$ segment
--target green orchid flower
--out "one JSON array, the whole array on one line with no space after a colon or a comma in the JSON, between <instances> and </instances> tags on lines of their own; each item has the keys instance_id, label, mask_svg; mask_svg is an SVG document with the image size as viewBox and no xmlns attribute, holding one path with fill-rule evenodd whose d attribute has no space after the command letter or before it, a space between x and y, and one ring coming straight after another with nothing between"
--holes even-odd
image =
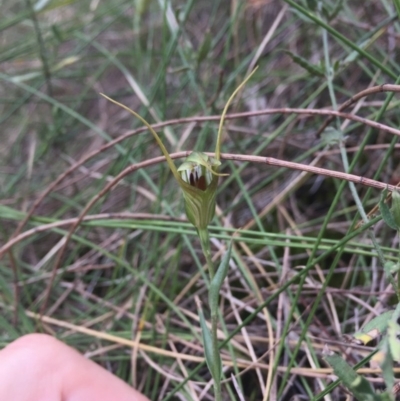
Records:
<instances>
[{"instance_id":1,"label":"green orchid flower","mask_svg":"<svg viewBox=\"0 0 400 401\"><path fill-rule=\"evenodd\" d=\"M181 178L185 184L182 188L185 201L185 208L188 219L198 230L206 229L208 225L214 217L216 202L216 191L218 183L218 176L222 175L217 172L218 167L220 166L221 162L215 158L207 155L201 152L192 152L185 160L178 169L181 174Z\"/></svg>"},{"instance_id":2,"label":"green orchid flower","mask_svg":"<svg viewBox=\"0 0 400 401\"><path fill-rule=\"evenodd\" d=\"M200 309L200 318L202 329L206 360L214 382L215 401L222 401L221 384L221 360L217 335L218 321L218 299L220 288L228 270L231 247L217 271L214 268L211 253L208 226L215 214L217 189L219 176L227 175L218 172L221 164L220 159L220 151L223 125L227 110L234 97L237 93L256 71L256 68L231 95L222 113L218 131L217 142L214 157L201 152L192 152L177 169L167 150L158 135L146 120L126 106L104 95L104 97L128 111L145 124L153 135L166 159L172 172L183 192L187 217L197 230L203 252L206 259L210 277L209 301L211 312L211 332L207 326L202 312Z\"/></svg>"},{"instance_id":3,"label":"green orchid flower","mask_svg":"<svg viewBox=\"0 0 400 401\"><path fill-rule=\"evenodd\" d=\"M227 110L237 92L241 89L254 73L256 68L239 86L233 93L229 99L222 113L218 132L216 148L214 158L202 152L193 152L187 157L182 165L177 169L167 150L158 135L148 122L133 110L101 93L101 95L113 103L118 105L132 114L148 127L158 144L174 176L183 192L185 203L185 208L188 219L196 228L199 231L205 230L213 218L215 213L216 199L216 194L219 176L228 175L217 173L221 164L220 159L220 150L223 124Z\"/></svg>"}]
</instances>

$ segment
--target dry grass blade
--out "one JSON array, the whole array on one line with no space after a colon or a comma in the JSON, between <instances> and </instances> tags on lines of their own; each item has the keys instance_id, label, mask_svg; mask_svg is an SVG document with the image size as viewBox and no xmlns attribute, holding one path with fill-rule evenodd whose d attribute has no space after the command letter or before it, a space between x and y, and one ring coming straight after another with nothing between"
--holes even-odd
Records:
<instances>
[{"instance_id":1,"label":"dry grass blade","mask_svg":"<svg viewBox=\"0 0 400 401\"><path fill-rule=\"evenodd\" d=\"M345 357L348 364L369 380L374 391L383 388L388 377L366 363L374 347L354 344L353 335L379 316L385 316L397 302L398 235L374 213L383 189L389 188L387 202L400 179L399 104L397 9L383 2L370 2L369 7L348 1L323 2L261 1L172 2L165 7L161 2L118 0L114 2L13 2L6 0L0 3L2 41L0 45L1 80L0 125L0 334L1 348L27 332L42 331L58 337L155 400L212 399L212 378L206 368L195 299L201 299L206 326L215 320L208 308L209 273L194 228L188 223L180 194L147 127L98 94L105 93L140 114L161 136L176 163L193 151L214 150L224 107L236 86L256 64L260 67L234 102L235 112L226 113L222 147L215 215L210 226L211 262L218 266L232 237L233 248L227 275L219 292L217 337L222 361L221 386L224 400L345 399L349 395L335 382L323 356L324 345Z\"/></svg>"}]
</instances>

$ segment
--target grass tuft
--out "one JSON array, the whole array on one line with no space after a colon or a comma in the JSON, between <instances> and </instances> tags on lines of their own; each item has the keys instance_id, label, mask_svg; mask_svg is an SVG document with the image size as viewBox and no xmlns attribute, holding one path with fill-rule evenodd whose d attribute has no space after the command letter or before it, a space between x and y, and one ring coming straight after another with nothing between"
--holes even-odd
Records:
<instances>
[{"instance_id":1,"label":"grass tuft","mask_svg":"<svg viewBox=\"0 0 400 401\"><path fill-rule=\"evenodd\" d=\"M223 128L220 172L230 176L220 178L216 215L210 227L213 262L218 266L230 239L234 239L228 274L220 293L218 336L221 345L223 399L270 400L311 399L346 400L347 392L332 380L332 370L323 358L323 346L346 357L346 364L355 367L375 350L344 341L375 317L397 306L397 270L384 268L398 264L398 233L383 222L377 205L388 211L380 192L399 184L399 66L396 43L399 39L398 2L374 1L365 6L348 0L324 2L302 1L131 1L3 1L0 5L0 161L0 340L2 347L21 335L40 330L61 338L155 400L195 399L212 395L210 374L206 368L195 299L201 299L206 324L211 318L206 306L209 282L198 236L185 217L182 196L151 134L137 119L98 95L103 93L137 112L156 129L177 164L192 151L215 149L220 119L229 96L256 64L259 68L231 105ZM381 373L364 365L356 372L370 380L374 390L384 387Z\"/></svg>"}]
</instances>

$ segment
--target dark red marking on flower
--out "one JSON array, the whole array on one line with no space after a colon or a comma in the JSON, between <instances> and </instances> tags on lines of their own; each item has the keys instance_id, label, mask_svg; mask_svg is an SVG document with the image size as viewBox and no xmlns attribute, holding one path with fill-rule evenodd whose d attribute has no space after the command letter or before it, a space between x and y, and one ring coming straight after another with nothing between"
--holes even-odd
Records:
<instances>
[{"instance_id":1,"label":"dark red marking on flower","mask_svg":"<svg viewBox=\"0 0 400 401\"><path fill-rule=\"evenodd\" d=\"M190 175L189 180L190 185L195 187L203 191L205 191L207 187L206 180L204 176L200 176L199 178L196 171L195 173L191 172Z\"/></svg>"},{"instance_id":2,"label":"dark red marking on flower","mask_svg":"<svg viewBox=\"0 0 400 401\"><path fill-rule=\"evenodd\" d=\"M202 176L197 180L196 187L203 191L205 191L207 186L205 176Z\"/></svg>"}]
</instances>

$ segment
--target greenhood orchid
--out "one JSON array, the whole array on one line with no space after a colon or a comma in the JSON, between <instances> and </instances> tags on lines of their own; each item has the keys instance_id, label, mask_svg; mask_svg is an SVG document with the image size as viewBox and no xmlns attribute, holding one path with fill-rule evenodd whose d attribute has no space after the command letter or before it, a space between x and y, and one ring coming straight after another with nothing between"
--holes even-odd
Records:
<instances>
[{"instance_id":1,"label":"greenhood orchid","mask_svg":"<svg viewBox=\"0 0 400 401\"><path fill-rule=\"evenodd\" d=\"M206 229L214 216L216 201L216 194L218 182L218 177L226 175L218 172L220 165L220 150L223 124L227 110L234 97L255 72L255 69L239 86L233 93L226 104L221 117L218 133L215 153L215 157L213 157L201 152L192 152L178 169L176 167L167 150L158 135L147 121L146 121L137 113L126 106L102 94L108 100L118 105L132 114L145 124L153 135L166 159L171 171L181 188L184 196L186 213L189 220L196 228L199 231Z\"/></svg>"},{"instance_id":2,"label":"greenhood orchid","mask_svg":"<svg viewBox=\"0 0 400 401\"><path fill-rule=\"evenodd\" d=\"M219 292L228 270L231 246L219 268L215 271L212 259L208 227L215 214L217 189L219 176L227 175L218 172L221 164L220 159L220 150L223 124L228 107L237 93L255 72L255 69L233 93L229 99L222 113L218 131L215 156L211 156L201 152L192 152L177 169L167 150L158 135L147 121L135 112L122 104L115 101L104 95L104 97L128 111L145 124L153 135L166 159L172 173L183 191L186 213L189 220L196 228L204 255L206 259L210 277L209 300L211 312L211 332L207 326L200 307L199 313L202 330L206 361L213 379L215 396L216 401L222 401L221 384L221 360L217 335L218 317L218 302Z\"/></svg>"}]
</instances>

